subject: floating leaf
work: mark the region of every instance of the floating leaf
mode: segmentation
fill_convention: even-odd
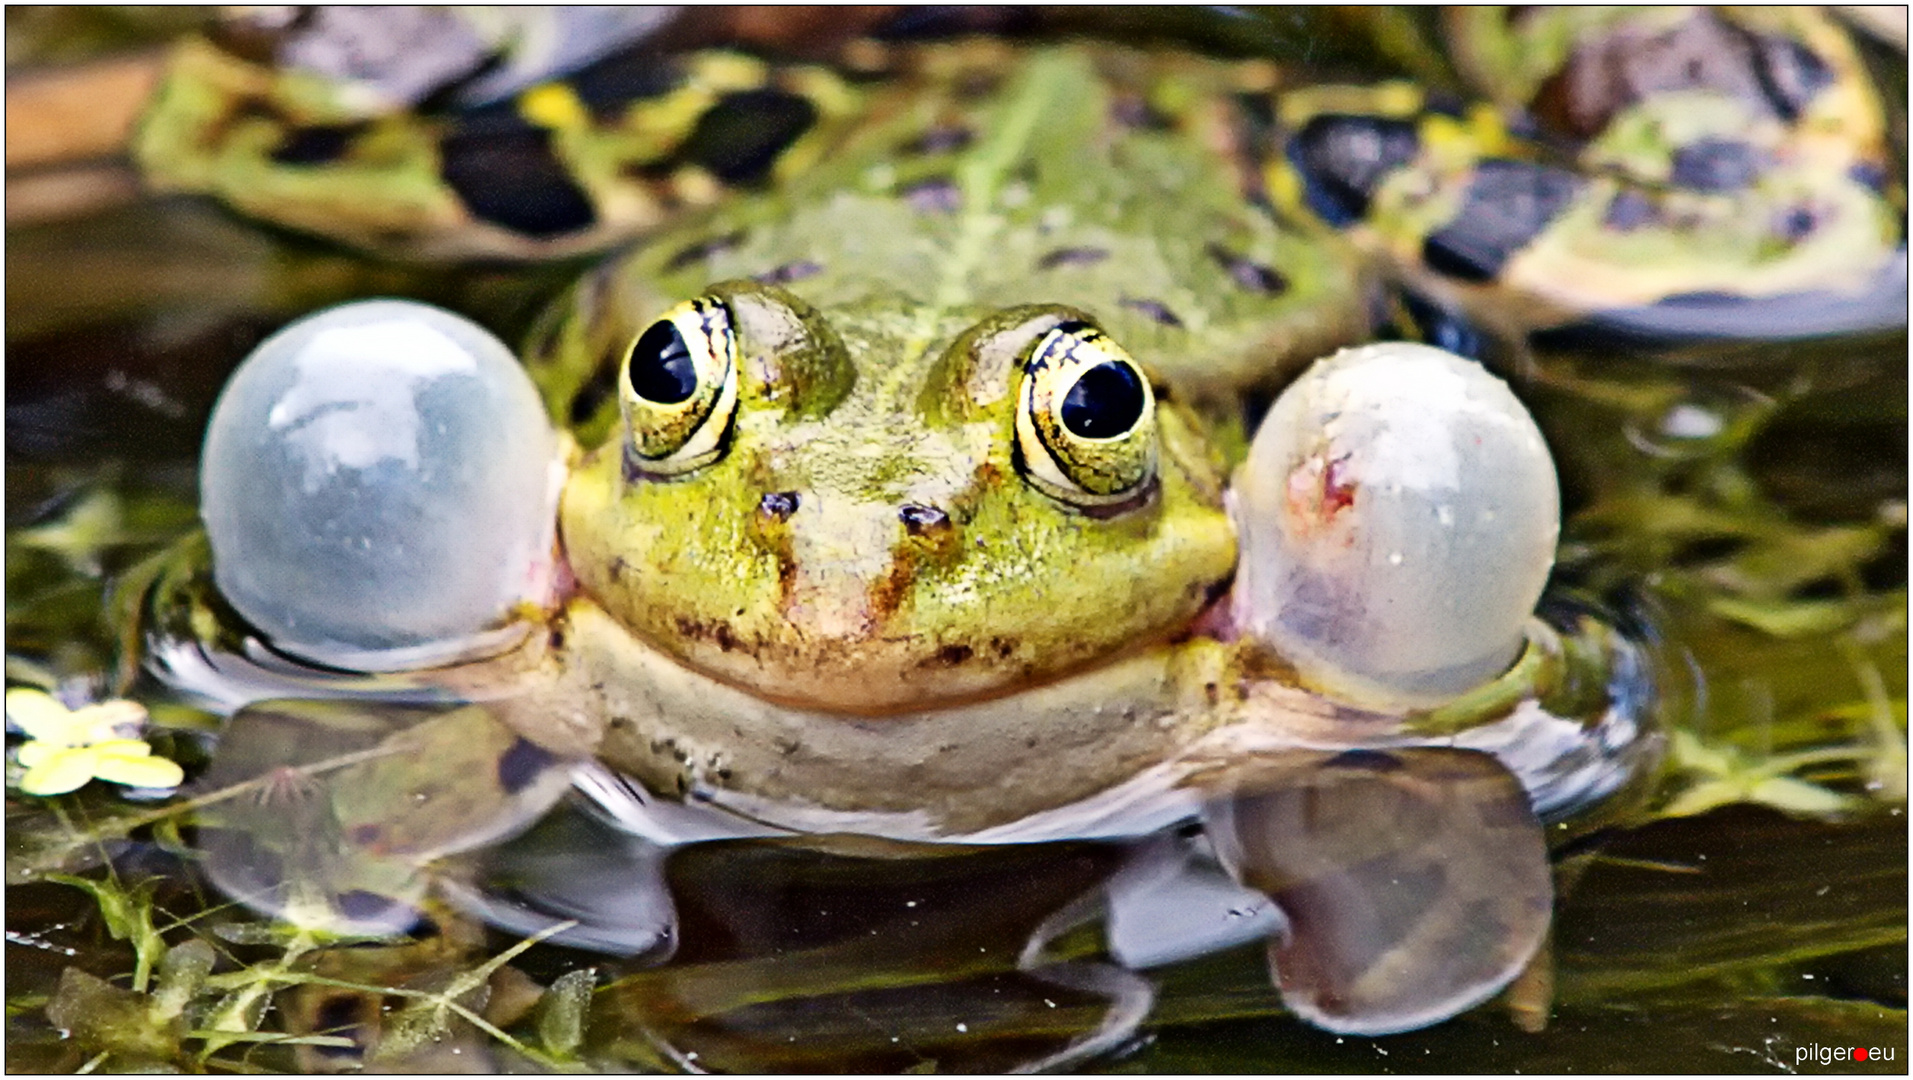
[[[596,980],[596,968],[583,968],[563,974],[548,988],[538,1007],[537,1028],[540,1042],[548,1052],[560,1057],[573,1057],[582,1040],[585,1015]]]

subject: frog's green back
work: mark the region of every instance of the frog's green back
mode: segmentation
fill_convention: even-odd
[[[829,314],[846,340],[907,367],[991,311],[1032,303],[1059,303],[1083,310],[1180,395],[1220,399],[1362,333],[1361,294],[1355,264],[1339,246],[1286,230],[1259,198],[1260,171],[1249,158],[1250,131],[1231,96],[1234,69],[1215,63],[1082,46],[1023,51],[980,42],[921,52],[918,74],[875,93],[868,120],[822,164],[773,194],[744,198],[658,237],[578,291],[574,325],[562,332],[560,356],[543,356],[553,386],[574,386],[603,364],[658,312],[722,279],[750,278],[780,284]]]

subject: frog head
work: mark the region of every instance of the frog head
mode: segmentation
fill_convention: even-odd
[[[875,297],[830,318],[774,285],[729,281],[639,329],[624,352],[618,380],[622,419],[607,441],[583,459],[563,495],[560,524],[567,555],[583,590],[637,637],[689,664],[771,699],[836,711],[876,713],[1004,693],[1177,632],[1227,583],[1235,565],[1236,539],[1221,504],[1219,471],[1193,418],[1152,390],[1146,373],[1083,312],[1057,304],[955,312],[927,326],[908,302]]]

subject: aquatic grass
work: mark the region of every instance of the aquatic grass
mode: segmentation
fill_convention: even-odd
[[[129,884],[121,878],[109,845],[149,825],[170,832],[165,847],[191,855],[175,828],[194,811],[288,781],[282,772],[311,776],[397,751],[379,747],[276,772],[190,798],[132,812],[68,796],[44,799],[39,809],[45,824],[31,830],[40,844],[9,852],[9,879],[49,881],[85,892],[111,940],[127,943],[133,955],[123,986],[69,966],[51,992],[38,1000],[9,998],[9,1008],[32,1008],[88,1046],[101,1047],[81,1068],[119,1070],[156,1066],[250,1070],[244,1062],[220,1056],[231,1047],[355,1047],[355,1041],[335,1035],[264,1031],[260,1028],[276,995],[287,987],[310,985],[410,999],[380,1043],[383,1055],[397,1057],[442,1035],[450,1018],[460,1019],[542,1069],[574,1068],[582,1010],[577,977],[562,988],[563,1001],[543,1008],[541,1033],[532,1044],[504,1031],[458,1000],[482,986],[493,973],[538,943],[574,924],[555,925],[479,963],[452,970],[444,987],[428,991],[327,977],[302,969],[314,956],[336,946],[373,941],[414,948],[414,939],[401,935],[384,938],[348,937],[248,914],[243,919],[194,930],[219,914],[243,910],[235,904],[198,901],[199,909],[181,918],[165,914],[155,901],[161,878]],[[240,945],[267,947],[270,955],[250,962],[216,943],[221,939]],[[95,861],[105,868],[98,878],[59,870],[78,861]],[[183,929],[193,935],[175,945],[167,940]],[[557,1041],[547,1050],[542,1032]],[[73,857],[87,849],[91,860]],[[233,967],[214,974],[215,964]]]
[[[539,943],[578,925],[575,921],[562,921],[546,928],[478,964],[453,971],[442,988],[428,991],[368,984],[291,971],[275,971],[263,977],[278,983],[321,986],[408,999],[408,1004],[393,1017],[390,1027],[380,1036],[380,1056],[396,1056],[443,1036],[450,1016],[455,1016],[532,1062],[556,1071],[570,1064],[566,1055],[554,1055],[520,1040],[495,1025],[458,1000],[484,986],[494,973]],[[565,1025],[560,1021],[551,1029],[562,1034]],[[575,985],[567,987],[567,994],[575,997]]]
[[[112,937],[131,943],[137,959],[126,988],[75,967],[67,967],[43,1007],[47,1018],[95,1054],[84,1067],[123,1070],[165,1065],[198,1069],[242,1066],[218,1055],[234,1046],[358,1048],[354,1039],[323,1033],[272,1032],[260,1029],[276,994],[293,986],[321,986],[408,1002],[384,1025],[376,1052],[381,1059],[398,1059],[442,1037],[456,1017],[536,1066],[553,1071],[575,1067],[583,1007],[595,976],[586,968],[554,988],[557,998],[540,1004],[534,1042],[526,1042],[489,1021],[461,1000],[484,987],[496,972],[544,940],[576,924],[559,923],[477,963],[449,970],[441,987],[425,990],[330,977],[304,969],[315,955],[346,940],[314,931],[288,928],[273,921],[214,927],[214,936],[274,945],[269,958],[249,963],[195,935],[170,947],[156,923],[152,881],[128,889],[111,870],[103,881],[61,874],[47,878],[88,892]],[[237,965],[234,970],[214,973],[220,959]],[[385,940],[408,947],[411,940],[402,936]]]
[[[1864,746],[1839,746],[1752,759],[1735,748],[1708,746],[1687,730],[1671,732],[1672,767],[1690,775],[1685,789],[1658,810],[1660,817],[1688,817],[1734,803],[1750,803],[1798,814],[1830,816],[1854,812],[1865,800],[1789,775],[1807,767],[1832,762],[1865,760],[1870,750]]]

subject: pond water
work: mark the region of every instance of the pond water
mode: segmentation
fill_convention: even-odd
[[[7,681],[79,703],[125,694],[148,705],[153,751],[186,767],[194,800],[97,783],[53,799],[22,794],[11,758],[7,797],[8,1067],[16,1072],[173,1067],[216,1070],[467,1069],[982,1070],[1072,1066],[1123,1071],[1799,1071],[1822,1047],[1880,1047],[1896,1056],[1830,1068],[1898,1073],[1906,1068],[1907,337],[1900,329],[1842,338],[1647,349],[1581,340],[1544,341],[1507,376],[1546,433],[1562,475],[1564,533],[1549,604],[1602,611],[1644,649],[1666,760],[1600,814],[1551,827],[1536,889],[1555,896],[1546,948],[1504,995],[1443,1022],[1397,1035],[1334,1034],[1298,1020],[1270,982],[1267,913],[1228,882],[1156,871],[1202,865],[1186,832],[1110,841],[932,847],[863,838],[729,838],[677,847],[639,841],[568,802],[538,818],[569,774],[535,761],[497,792],[458,785],[472,815],[531,831],[486,848],[400,829],[381,801],[341,843],[299,766],[379,744],[390,728],[433,732],[435,755],[486,754],[487,721],[457,712],[265,708],[228,725],[140,669],[141,642],[116,639],[129,572],[197,527],[196,456],[215,394],[250,348],[293,317],[350,298],[399,295],[451,307],[514,342],[578,267],[402,267],[236,219],[206,201],[127,194],[70,213],[9,217],[7,236]],[[8,9],[8,67],[118,53],[182,29],[127,13],[72,20]],[[1117,33],[1162,32],[1203,47],[1374,66],[1374,57],[1329,56],[1322,28],[1212,14]],[[282,865],[324,865],[331,896],[364,903],[298,929]],[[1498,779],[1469,773],[1400,816],[1492,808]],[[1210,903],[1238,925],[1199,950],[1173,945],[1170,910]],[[1905,96],[1905,54],[1871,45],[1890,100]],[[1075,917],[1084,895],[1126,896],[1120,918]],[[1318,785],[1309,799],[1376,800],[1358,776],[1339,795]],[[359,778],[372,801],[413,787]]]

